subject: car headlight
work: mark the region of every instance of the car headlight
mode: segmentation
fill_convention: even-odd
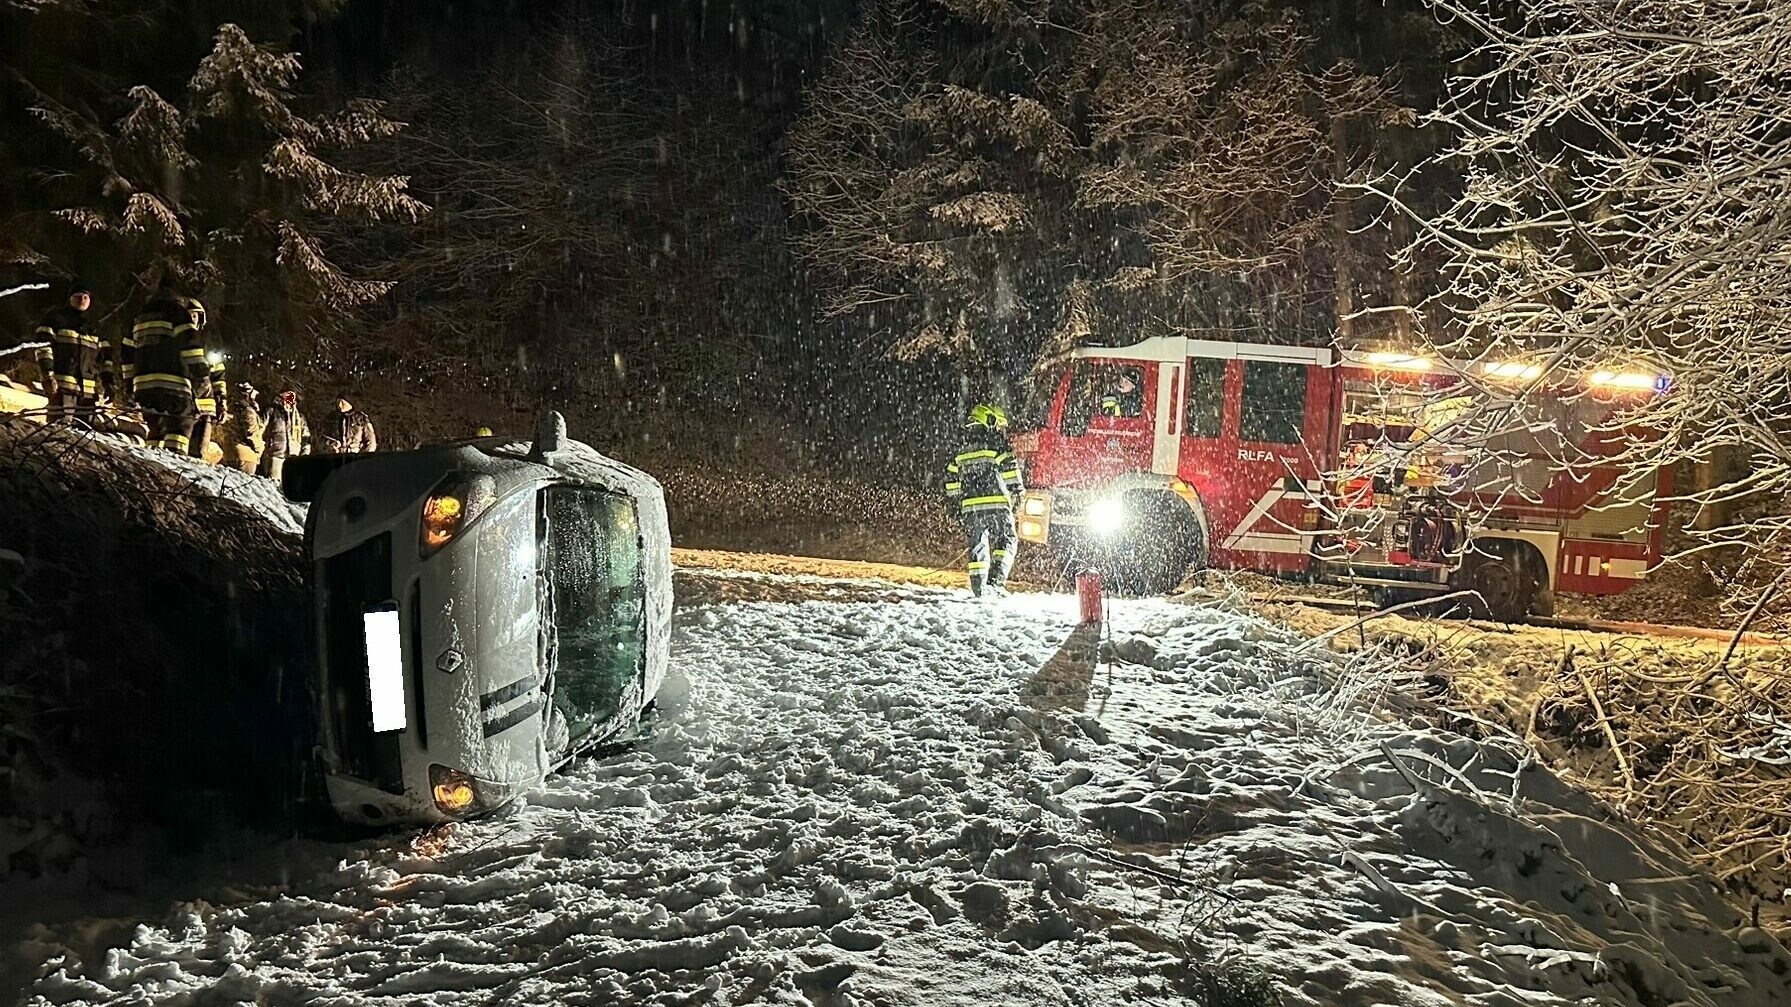
[[[1111,536],[1121,530],[1126,522],[1126,512],[1123,499],[1116,497],[1107,497],[1096,501],[1089,506],[1086,512],[1087,528],[1096,535]]]
[[[461,814],[473,809],[477,802],[478,794],[474,779],[466,773],[438,765],[431,765],[430,772],[432,797],[438,809],[447,814]]]
[[[447,545],[495,501],[495,483],[489,476],[454,473],[443,480],[423,502],[420,518],[420,553],[425,559]]]
[[[487,812],[504,805],[517,794],[517,786],[479,778],[463,770],[432,763],[429,767],[430,795],[436,808],[444,814],[454,817],[465,817]]]

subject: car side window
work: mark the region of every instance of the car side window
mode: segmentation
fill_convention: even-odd
[[[1306,364],[1265,361],[1244,361],[1240,428],[1241,441],[1286,444],[1298,443],[1303,439],[1308,374]]]
[[[1213,358],[1191,358],[1186,361],[1187,375],[1183,436],[1194,438],[1215,438],[1220,435],[1223,415],[1226,360]]]

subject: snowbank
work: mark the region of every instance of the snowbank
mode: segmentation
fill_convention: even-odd
[[[1025,596],[979,605],[953,593],[911,588],[892,600],[738,602],[681,611],[672,667],[649,742],[547,781],[511,816],[357,851],[282,897],[218,906],[192,902],[107,955],[81,961],[46,933],[29,950],[46,963],[31,1004],[325,1001],[336,1004],[801,1002],[954,1005],[1219,1000],[1331,1005],[1695,1004],[1746,1007],[1791,1002],[1791,958],[1765,934],[1749,930],[1674,848],[1637,836],[1505,744],[1474,741],[1376,713],[1391,683],[1382,673],[1246,616],[1159,602],[1116,603],[1110,640],[1071,636],[1071,600]]]
[[[168,451],[138,446],[108,435],[99,435],[97,440],[111,448],[161,465],[209,494],[239,503],[263,517],[281,533],[297,537],[303,537],[306,507],[285,498],[276,482],[220,465],[208,465],[196,459],[176,455]]]

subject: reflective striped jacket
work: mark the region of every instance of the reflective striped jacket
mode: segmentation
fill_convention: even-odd
[[[101,343],[99,337],[91,331],[85,313],[68,304],[54,308],[46,314],[35,330],[36,338],[51,344],[38,350],[38,363],[58,392],[91,398],[98,394],[101,365]]]
[[[946,468],[944,488],[948,497],[958,502],[961,512],[1006,509],[1016,505],[1024,488],[1020,465],[1006,437],[992,429],[979,425],[965,427],[958,451]]]
[[[149,301],[137,317],[130,334],[122,343],[120,357],[124,377],[137,395],[152,389],[185,391],[191,394],[210,390],[210,365],[206,362],[205,350],[190,319],[186,305],[175,298],[158,295]]]

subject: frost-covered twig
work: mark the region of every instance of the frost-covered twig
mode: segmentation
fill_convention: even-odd
[[[1610,718],[1585,672],[1569,662],[1585,695],[1590,703],[1622,774],[1626,791],[1633,798],[1636,787],[1635,777],[1627,757],[1611,723]]]

